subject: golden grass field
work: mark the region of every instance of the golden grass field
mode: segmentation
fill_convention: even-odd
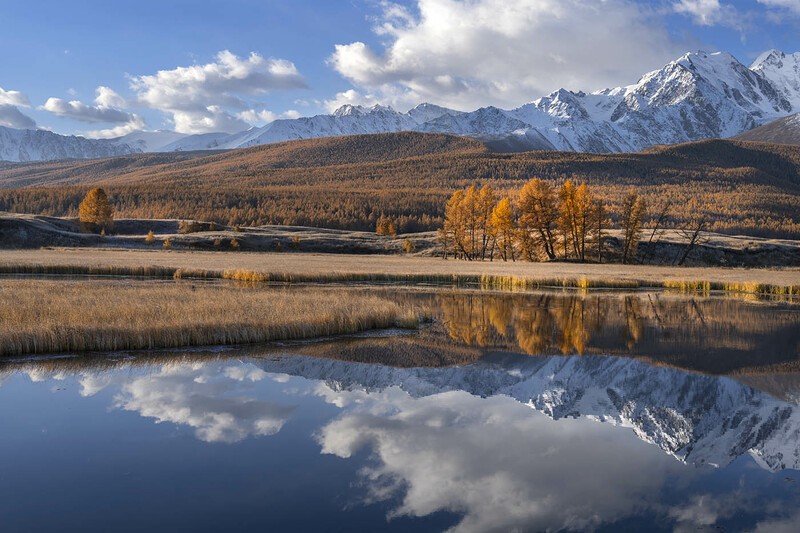
[[[108,351],[207,345],[224,345],[300,339],[352,333],[379,328],[416,326],[416,316],[399,304],[366,292],[341,289],[288,290],[203,284],[138,282],[25,280],[1,280],[0,285],[0,356],[63,352]]]
[[[246,281],[324,282],[369,281],[477,283],[487,288],[500,289],[525,289],[540,286],[600,287],[615,288],[664,287],[686,291],[701,290],[729,290],[735,292],[800,295],[800,268],[754,269],[707,267],[681,267],[605,264],[502,262],[470,262],[411,256],[222,252],[193,252],[189,251],[88,249],[65,248],[33,250],[5,250],[0,253],[0,273],[63,274],[120,274],[162,277],[201,277],[235,279]]]

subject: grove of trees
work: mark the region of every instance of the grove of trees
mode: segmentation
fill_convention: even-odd
[[[445,255],[468,260],[492,260],[496,257],[505,261],[521,258],[531,261],[562,259],[583,262],[604,260],[604,231],[611,226],[604,201],[596,197],[585,183],[578,185],[567,179],[558,189],[545,181],[534,177],[524,185],[518,195],[501,197],[489,184],[479,188],[474,185],[452,194],[445,207],[444,224],[439,232]],[[632,188],[623,201],[620,215],[623,238],[619,258],[625,264],[634,260],[643,229],[647,208],[646,201]]]

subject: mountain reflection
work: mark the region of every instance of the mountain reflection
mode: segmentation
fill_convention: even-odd
[[[309,452],[356,462],[348,503],[381,504],[388,510],[388,517],[425,517],[444,512],[457,515],[452,531],[591,530],[636,516],[653,517],[653,522],[691,529],[750,516],[777,526],[799,517],[785,514],[792,510],[793,486],[770,473],[800,467],[800,407],[731,379],[654,366],[625,356],[525,356],[494,351],[475,363],[449,367],[396,367],[295,355],[287,348],[284,354],[237,359],[234,352],[199,361],[183,354],[138,366],[136,359],[119,361],[106,368],[78,368],[52,362],[31,361],[1,375],[0,395],[15,375],[27,374],[29,387],[76,385],[82,402],[111,402],[110,416],[126,410],[158,422],[189,428],[199,441],[230,443],[278,434],[290,420],[313,425],[284,438],[312,438],[316,447]],[[494,342],[517,330],[516,317],[538,316],[536,307],[505,315],[508,307],[483,307],[491,328],[479,333]],[[592,324],[595,319],[585,301],[534,322],[540,324]],[[737,468],[740,485],[712,480],[727,468]],[[259,446],[236,447],[238,451],[250,450],[247,462],[260,463]],[[778,483],[779,491],[768,493],[763,484]],[[306,416],[292,417],[305,408]]]

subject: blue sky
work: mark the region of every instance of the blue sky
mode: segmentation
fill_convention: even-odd
[[[468,111],[486,104],[512,108],[561,87],[588,91],[633,83],[642,74],[695,49],[728,51],[747,65],[765,49],[777,48],[787,52],[800,52],[800,0],[660,0],[647,2],[630,0],[411,0],[392,2],[373,0],[238,0],[222,2],[171,0],[126,2],[42,0],[35,2],[4,2],[0,9],[0,125],[43,127],[57,132],[106,137],[141,129],[175,129],[187,133],[223,130],[236,131],[278,118],[326,113],[342,104],[388,104],[404,111],[423,100]]]

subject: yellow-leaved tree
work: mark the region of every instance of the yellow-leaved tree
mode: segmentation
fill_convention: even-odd
[[[556,224],[559,214],[556,195],[551,185],[540,179],[534,178],[523,186],[519,199],[519,223],[520,229],[524,236],[523,242],[529,250],[525,253],[532,261],[535,256],[533,247],[541,247],[549,259],[555,259],[555,244],[556,240],[555,233]]]
[[[107,194],[103,189],[98,187],[89,191],[79,206],[79,220],[83,228],[90,231],[102,231],[106,232],[111,229],[113,222],[113,208],[110,204]]]
[[[493,236],[503,261],[516,260],[515,253],[516,223],[514,211],[510,199],[506,197],[500,200],[492,212],[491,225]]]

